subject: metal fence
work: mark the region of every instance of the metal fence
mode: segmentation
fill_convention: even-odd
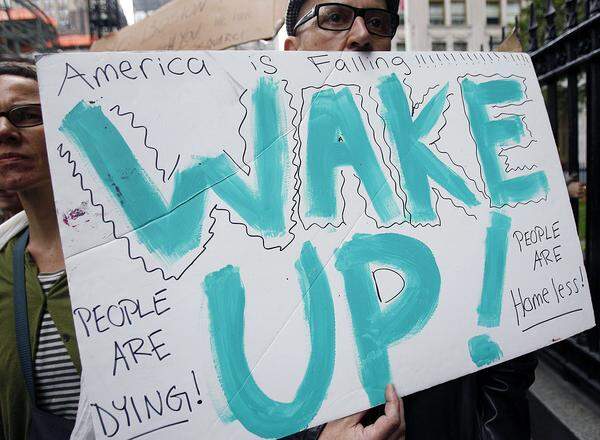
[[[563,0],[558,11],[553,0],[546,0],[542,11],[536,9],[536,1],[532,2],[529,9],[529,51],[544,93],[552,127],[564,160],[563,166],[568,173],[587,184],[587,195],[582,199],[571,199],[584,254],[597,323],[600,322],[600,0]],[[576,383],[594,399],[600,402],[600,331],[598,326],[586,333],[554,345],[544,350],[540,356],[554,367],[567,379]],[[541,11],[544,19],[540,23],[536,17]],[[557,22],[564,22],[564,29],[557,29]]]

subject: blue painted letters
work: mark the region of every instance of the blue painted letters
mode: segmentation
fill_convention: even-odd
[[[119,203],[141,242],[152,252],[157,253],[167,260],[175,260],[199,245],[206,200],[206,190],[210,188],[251,226],[267,236],[279,236],[285,233],[284,205],[287,192],[286,170],[288,158],[288,150],[283,113],[280,108],[279,86],[271,80],[261,79],[253,95],[255,111],[255,134],[254,163],[258,187],[256,191],[248,187],[238,175],[229,158],[224,154],[217,157],[200,160],[189,168],[176,173],[174,191],[169,204],[151,180],[120,133],[98,106],[80,102],[65,117],[60,128],[73,142],[90,162],[113,197]]]
[[[351,312],[355,337],[358,350],[361,381],[372,405],[381,404],[386,384],[391,381],[389,361],[387,350],[390,345],[420,331],[430,319],[438,303],[441,280],[439,270],[431,250],[423,243],[413,238],[397,234],[386,234],[372,235],[356,234],[349,242],[345,243],[337,253],[336,268],[343,274],[345,289]],[[400,296],[383,311],[377,295],[372,274],[371,264],[378,264],[394,268],[405,274],[405,287]]]
[[[545,172],[536,172],[528,175],[505,179],[505,174],[501,168],[498,155],[499,149],[504,146],[517,145],[524,135],[524,127],[521,118],[516,115],[492,120],[488,113],[487,106],[521,102],[524,98],[524,93],[522,89],[522,83],[515,79],[503,79],[477,83],[469,79],[464,79],[461,84],[465,106],[467,112],[472,134],[475,141],[482,169],[485,176],[492,205],[496,207],[538,199],[547,195],[549,190],[547,178]]]
[[[241,281],[238,269],[228,266],[207,276],[203,282],[208,301],[213,349],[220,382],[233,415],[251,432],[266,438],[278,438],[305,429],[321,407],[332,378],[335,358],[335,321],[332,297],[326,274],[311,243],[307,241],[302,248],[300,258],[296,264],[304,302],[304,310],[310,331],[311,351],[307,369],[293,401],[288,403],[274,401],[264,394],[254,380],[246,359],[244,349],[244,318],[245,290]]]
[[[396,202],[398,200],[388,184],[378,163],[358,109],[349,88],[345,87],[337,93],[332,89],[321,90],[313,96],[308,125],[308,132],[306,160],[307,187],[306,192],[309,206],[308,211],[309,216],[333,219],[337,212],[335,181],[337,176],[336,169],[343,166],[352,166],[361,180],[381,220],[387,223],[399,217],[401,213]]]
[[[420,112],[417,118],[413,120],[405,92],[396,75],[393,74],[382,79],[378,87],[384,109],[383,117],[390,130],[392,139],[396,147],[404,182],[404,188],[408,198],[408,208],[411,214],[411,223],[431,222],[437,219],[437,214],[432,207],[429,177],[444,187],[453,196],[468,206],[472,207],[479,204],[475,196],[469,189],[462,178],[437,158],[421,141],[433,128],[442,114],[448,88],[448,83],[430,100]]]

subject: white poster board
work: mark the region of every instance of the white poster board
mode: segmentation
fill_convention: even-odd
[[[392,53],[151,52],[49,55],[38,61],[47,144],[82,363],[88,377],[97,438],[276,438],[382,403],[386,383],[392,381],[403,396],[521,355],[593,327],[594,319],[582,254],[552,133],[532,64],[527,55],[486,53]]]

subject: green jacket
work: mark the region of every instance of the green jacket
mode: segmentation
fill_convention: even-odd
[[[12,253],[18,236],[11,239],[0,251],[0,440],[22,440],[26,439],[30,416],[29,399],[22,373],[16,345],[13,297],[13,284]],[[43,314],[44,306],[48,309],[64,341],[69,354],[78,372],[81,373],[81,367],[73,320],[66,276],[62,277],[45,297],[37,278],[38,270],[30,255],[26,254],[25,272],[29,323],[31,337],[32,359],[37,348],[39,328]]]

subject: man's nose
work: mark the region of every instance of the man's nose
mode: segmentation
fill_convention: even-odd
[[[6,116],[0,116],[0,144],[9,140],[15,141],[14,140],[18,139],[19,135],[18,131],[7,118]]]
[[[364,21],[363,17],[356,17],[356,18],[349,32],[347,43],[347,49],[356,50],[371,50],[371,35],[368,30]]]

